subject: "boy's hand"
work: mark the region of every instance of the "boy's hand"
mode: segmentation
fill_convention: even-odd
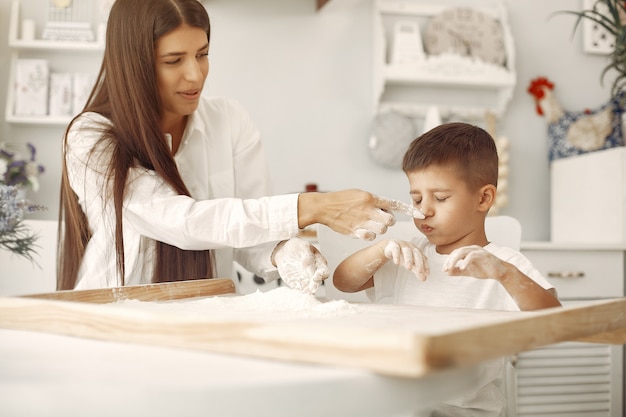
[[[397,240],[388,240],[385,244],[383,250],[385,257],[391,260],[397,265],[399,265],[414,273],[419,280],[425,281],[429,273],[429,269],[427,260],[421,250],[409,242]]]
[[[509,264],[503,261],[486,250],[482,247],[475,245],[455,249],[449,256],[442,270],[452,276],[470,276],[476,278],[483,279],[492,278],[498,280],[505,275]]]

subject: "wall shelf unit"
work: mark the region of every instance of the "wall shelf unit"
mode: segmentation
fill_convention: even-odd
[[[457,116],[464,119],[483,119],[487,110],[498,117],[502,115],[512,95],[516,82],[514,45],[505,8],[500,0],[474,0],[470,2],[458,0],[376,0],[374,14],[375,18],[374,37],[374,104],[375,112],[394,110],[413,117],[423,116],[428,108],[436,106],[442,116]],[[431,55],[422,40],[427,37],[426,28],[433,19],[447,11],[460,8],[473,11],[495,20],[501,28],[503,45],[506,52],[506,62],[502,65],[486,62],[475,57],[468,47],[468,55],[454,51]],[[408,33],[413,37],[413,44],[400,46],[400,38]],[[411,59],[398,61],[398,48],[405,48],[401,52],[411,55]],[[477,40],[471,39],[472,46]]]
[[[18,34],[26,18],[40,25],[45,23],[41,16],[32,16],[25,10],[32,5],[23,4],[21,0],[12,0],[8,33],[9,37],[8,42],[11,50],[9,75],[5,114],[5,120],[9,123],[35,125],[66,125],[71,119],[72,115],[34,115],[16,114],[15,110],[17,74],[17,64],[19,59],[44,59],[48,61],[51,72],[73,73],[77,72],[96,75],[99,66],[104,48],[104,42],[101,36],[96,36],[96,40],[92,41],[58,40],[47,40],[35,37],[31,39],[23,39]],[[75,53],[86,54],[94,59],[85,60],[77,65],[74,61],[66,59]],[[97,14],[93,13],[94,32],[104,33],[98,26]]]

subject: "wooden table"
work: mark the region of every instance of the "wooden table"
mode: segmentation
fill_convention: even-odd
[[[170,415],[175,411],[185,415],[248,416],[252,415],[297,416],[391,416],[426,407],[452,397],[471,386],[476,374],[475,367],[484,361],[565,340],[582,339],[623,344],[626,340],[626,298],[534,312],[507,312],[350,304],[346,310],[331,316],[281,313],[232,314],[214,317],[160,310],[160,305],[146,310],[122,304],[96,304],[83,302],[103,293],[118,300],[133,294],[147,294],[141,288],[107,289],[89,295],[83,292],[57,293],[31,298],[0,298],[0,346],[0,415],[85,415],[140,414],[151,415]],[[165,300],[180,291],[163,290],[163,283],[146,292],[158,292]],[[188,291],[190,284],[176,284],[196,297],[199,291]],[[40,402],[22,400],[26,393]]]

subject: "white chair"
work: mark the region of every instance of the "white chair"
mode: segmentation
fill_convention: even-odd
[[[36,247],[33,257],[36,263],[30,261],[5,250],[0,250],[0,296],[13,296],[56,291],[56,262],[57,232],[58,222],[51,220],[24,220],[24,224],[31,228],[33,232],[37,233],[38,237],[35,243]]]

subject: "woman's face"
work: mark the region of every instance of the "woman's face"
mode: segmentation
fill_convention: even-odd
[[[200,97],[209,69],[207,35],[202,29],[184,24],[156,40],[155,50],[156,74],[159,92],[163,107],[163,118],[175,118],[187,116],[194,112],[198,105]]]

